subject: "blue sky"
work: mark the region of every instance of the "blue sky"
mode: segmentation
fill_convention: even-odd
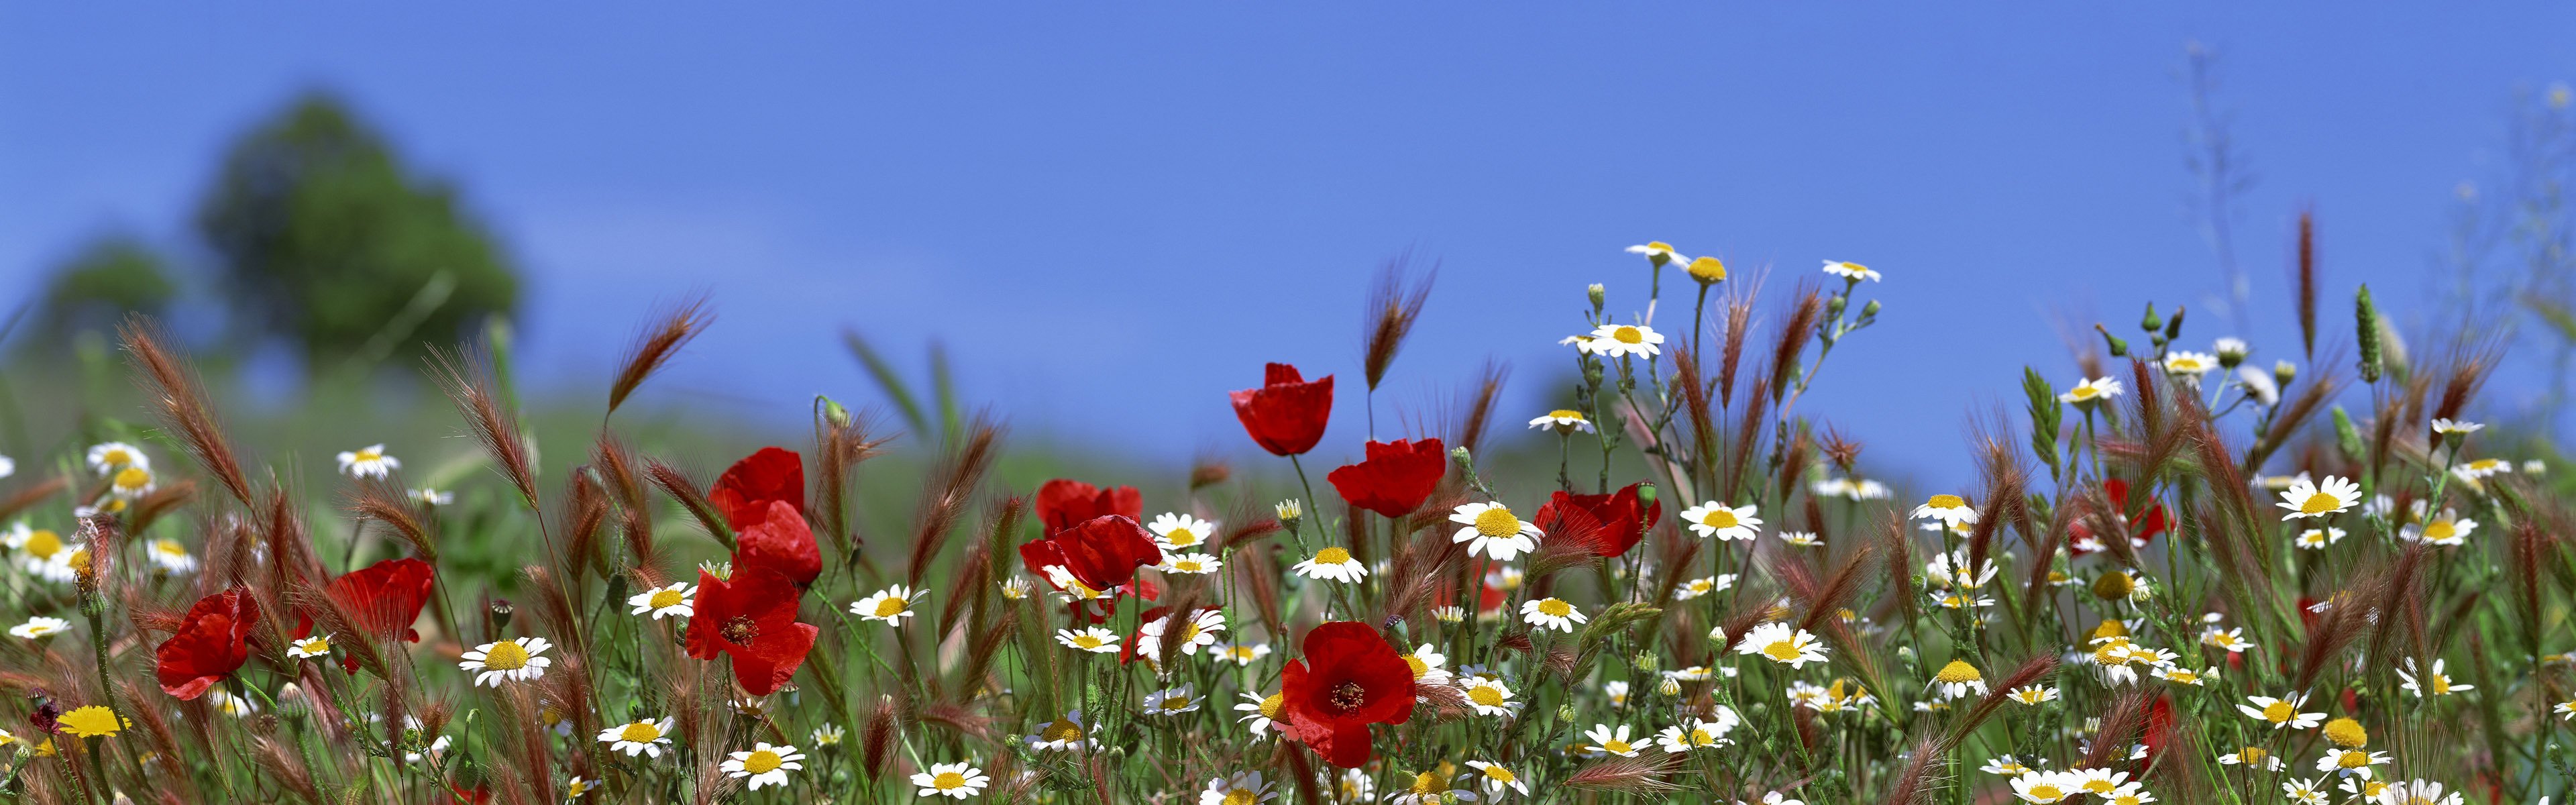
[[[2576,76],[2576,6],[2513,2],[2399,8],[2193,2],[1889,5],[1412,3],[796,4],[749,6],[258,4],[251,8],[18,5],[0,10],[0,296],[23,296],[83,236],[118,227],[184,246],[186,216],[225,141],[305,86],[342,90],[424,170],[455,179],[529,270],[526,339],[535,375],[594,390],[638,318],[659,300],[712,289],[721,321],[656,389],[689,405],[792,422],[811,393],[874,400],[833,334],[846,324],[909,356],[938,338],[961,360],[963,387],[1030,431],[1156,458],[1244,444],[1222,394],[1257,381],[1265,359],[1345,375],[1355,424],[1358,302],[1376,265],[1405,248],[1444,265],[1428,312],[1387,385],[1386,401],[1421,410],[1492,355],[1517,366],[1508,413],[1535,414],[1591,281],[1610,283],[1614,310],[1642,308],[1644,271],[1621,247],[1654,238],[1772,272],[1775,294],[1828,258],[1859,261],[1885,272],[1883,324],[1840,349],[1806,408],[1873,444],[1866,460],[1934,476],[1962,471],[1960,428],[1978,407],[2010,400],[2023,362],[2071,381],[2061,324],[2133,321],[2143,300],[2202,305],[2220,277],[2185,212],[2183,43],[2197,39],[2223,53],[2221,100],[2258,181],[2244,197],[2240,248],[2265,325],[2243,332],[2197,312],[2188,340],[2244,334],[2264,359],[2296,356],[2283,310],[2288,222],[2302,204],[2319,210],[2329,289],[2371,281],[2402,315],[2417,304],[2460,182],[2494,177],[2513,96]]]

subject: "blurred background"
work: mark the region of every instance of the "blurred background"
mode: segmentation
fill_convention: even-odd
[[[1588,283],[1608,284],[1612,312],[1642,310],[1648,271],[1624,246],[1663,239],[1781,294],[1836,259],[1882,271],[1880,324],[1840,345],[1802,408],[1861,441],[1878,476],[1936,484],[1967,477],[1965,424],[2014,400],[2024,364],[2067,386],[2096,321],[2130,333],[2145,303],[2189,309],[2184,345],[2245,337],[2258,363],[2300,358],[2289,304],[2295,219],[2313,211],[2330,322],[2348,322],[2351,287],[2368,282],[2417,353],[2477,338],[2511,346],[2483,413],[2541,456],[2566,426],[2576,307],[2576,125],[2565,80],[2576,74],[2576,5],[2519,1],[2397,10],[2207,3],[1838,9],[1727,4],[809,4],[675,8],[580,3],[436,8],[284,2],[232,8],[21,5],[0,9],[0,297],[9,318],[0,453],[48,453],[139,419],[107,335],[126,310],[162,316],[195,354],[266,458],[328,470],[331,452],[382,441],[420,465],[474,452],[419,373],[422,345],[501,335],[531,414],[576,444],[594,424],[614,361],[652,310],[704,294],[718,322],[639,397],[649,429],[708,472],[753,443],[802,438],[814,394],[886,413],[896,408],[851,349],[856,334],[923,398],[936,385],[1009,421],[1019,453],[1170,479],[1194,456],[1248,451],[1223,393],[1258,384],[1264,360],[1346,378],[1326,454],[1358,452],[1361,300],[1389,260],[1439,272],[1425,314],[1380,395],[1381,436],[1437,419],[1487,358],[1510,364],[1505,444],[1554,452],[1516,425],[1565,396]]]

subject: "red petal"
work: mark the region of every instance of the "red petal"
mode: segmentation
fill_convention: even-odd
[[[771,445],[733,464],[718,479],[708,495],[709,500],[735,529],[739,530],[767,518],[768,502],[785,501],[801,514],[805,508],[805,487],[800,455]]]
[[[234,587],[198,600],[185,615],[177,632],[156,650],[156,676],[163,691],[181,700],[192,700],[241,667],[249,659],[248,638],[261,617],[258,607],[245,588]]]
[[[740,530],[733,560],[737,569],[759,567],[774,570],[800,586],[811,584],[821,573],[821,558],[816,540],[802,513],[786,501],[774,500],[769,502],[763,519],[751,523]]]

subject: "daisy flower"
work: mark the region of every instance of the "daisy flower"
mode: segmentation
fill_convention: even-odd
[[[1091,727],[1085,723],[1079,709],[1069,711],[1062,717],[1040,727],[1036,733],[1024,737],[1023,742],[1033,751],[1063,751],[1085,746],[1097,747],[1097,740],[1090,737]]]
[[[2311,780],[2293,780],[2282,783],[2281,788],[2285,796],[2295,805],[2327,805],[2331,796],[2322,790],[2323,777]]]
[[[1241,666],[1251,666],[1271,653],[1271,648],[1265,643],[1230,643],[1217,650],[1216,654],[1219,659],[1233,662]]]
[[[1640,245],[1631,245],[1624,250],[1628,253],[1643,255],[1657,266],[1675,262],[1688,262],[1686,258],[1677,253],[1671,245],[1660,240]]]
[[[1749,504],[1740,508],[1730,507],[1719,501],[1710,501],[1687,509],[1680,514],[1681,518],[1695,534],[1703,538],[1712,537],[1722,540],[1754,541],[1763,522],[1757,516],[1757,508]]]
[[[1587,753],[1616,755],[1622,757],[1635,757],[1639,752],[1639,748],[1630,742],[1631,727],[1624,724],[1617,726],[1614,733],[1612,726],[1596,724],[1584,734],[1592,742],[1582,747]]]
[[[1442,667],[1447,657],[1437,651],[1433,644],[1424,643],[1412,652],[1401,656],[1411,669],[1417,685],[1447,685],[1451,679],[1451,673]]]
[[[209,697],[213,702],[218,713],[238,718],[249,716],[257,712],[257,706],[250,700],[231,692],[218,690],[213,692]]]
[[[1973,693],[1982,697],[1987,691],[1987,686],[1980,671],[1964,660],[1954,659],[1940,669],[1926,689],[1936,688],[1948,699],[1958,699]]]
[[[1199,805],[1256,805],[1276,799],[1277,793],[1269,790],[1260,771],[1248,771],[1235,774],[1229,777],[1211,778],[1199,799]]]
[[[2010,782],[2015,796],[2026,802],[2042,805],[2061,802],[2078,793],[2076,780],[2070,780],[2063,772],[2027,771]]]
[[[10,628],[9,633],[14,636],[27,639],[35,639],[49,636],[67,631],[70,623],[63,619],[38,615],[19,625]]]
[[[1111,653],[1119,651],[1121,640],[1116,633],[1102,627],[1088,627],[1078,632],[1067,629],[1058,629],[1057,638],[1059,643],[1073,649],[1095,653]]]
[[[2443,435],[2465,435],[2477,432],[2486,426],[2480,423],[2442,418],[2436,418],[2430,421],[2430,426],[2433,433]]]
[[[2192,671],[2186,667],[2176,666],[2165,666],[2155,671],[2155,677],[2170,683],[2203,687],[2208,680],[2219,678],[2218,668],[2212,666],[2200,671]]]
[[[95,473],[105,476],[127,467],[135,467],[149,471],[150,460],[140,449],[130,444],[121,442],[106,442],[91,446],[86,453],[86,462]]]
[[[1841,277],[1854,284],[1864,280],[1881,281],[1880,273],[1859,264],[1843,261],[1825,260],[1821,270],[1825,273]]]
[[[2345,776],[2355,776],[2367,779],[2373,775],[2372,766],[2388,762],[2392,759],[2384,752],[2373,752],[2360,749],[2331,749],[2318,759],[2314,768],[2321,773],[2330,772]]]
[[[2341,541],[2347,534],[2343,529],[2331,527],[2305,529],[2294,538],[2294,545],[2299,548],[2310,550],[2321,550],[2330,545]]]
[[[1585,350],[1608,357],[1654,356],[1659,354],[1664,337],[1645,325],[1602,324],[1594,329],[1581,345]]]
[[[2062,773],[2083,793],[2101,796],[2105,796],[2119,789],[2128,776],[2127,772],[2118,772],[2108,769],[2073,769]]]
[[[2044,685],[2027,685],[2009,690],[2007,696],[2012,700],[2025,705],[2035,706],[2043,703],[2057,700],[2060,694],[2057,687]]]
[[[873,620],[885,622],[891,625],[900,626],[903,618],[914,615],[911,605],[923,591],[912,590],[903,585],[898,584],[855,602],[848,607],[849,612],[865,620]]]
[[[2465,543],[2465,537],[2476,529],[2478,523],[2472,519],[2460,518],[2447,513],[2441,517],[2422,524],[2411,524],[2400,530],[2399,539],[2411,542],[2424,542],[2439,546],[2457,546]]]
[[[384,453],[384,444],[376,444],[353,451],[346,451],[336,454],[341,472],[357,478],[384,478],[400,466],[400,461]]]
[[[597,787],[595,781],[588,780],[576,774],[568,780],[565,787],[565,796],[568,801],[580,799],[585,796]]]
[[[129,466],[116,471],[112,478],[110,492],[117,499],[123,501],[137,500],[151,493],[156,487],[154,477],[151,472],[140,467]]]
[[[2057,397],[2061,402],[2085,406],[2120,396],[2125,390],[2118,379],[2110,377],[2100,377],[2081,381]]]
[[[2340,513],[2359,503],[2361,495],[2359,485],[2354,481],[2329,474],[2321,485],[2303,477],[2293,480],[2289,487],[2281,493],[2281,501],[2275,505],[2290,512],[2282,517],[2286,520],[2308,517],[2320,517]]]
[[[1523,620],[1531,626],[1549,628],[1562,632],[1573,632],[1573,624],[1585,622],[1587,618],[1570,603],[1558,598],[1551,597],[1524,602],[1522,609]]]
[[[1143,625],[1139,630],[1138,652],[1152,656],[1161,656],[1161,641],[1168,634],[1176,638],[1178,650],[1185,655],[1195,656],[1202,648],[1215,646],[1218,633],[1225,629],[1225,620],[1222,612],[1214,608],[1204,608],[1187,613],[1185,617],[1165,616]]]
[[[2103,805],[2141,805],[2157,801],[2153,795],[2145,790],[2141,782],[2130,782],[2111,791],[2100,795]]]
[[[1168,573],[1191,574],[1211,574],[1221,568],[1224,563],[1212,554],[1194,553],[1166,553],[1166,561],[1157,568]]]
[[[1334,781],[1332,801],[1338,803],[1362,803],[1374,801],[1375,781],[1364,768],[1345,769]]]
[[[1291,569],[1299,575],[1310,578],[1347,583],[1357,583],[1368,574],[1368,569],[1347,550],[1338,546],[1326,546],[1311,557],[1294,565]]]
[[[1535,550],[1538,538],[1545,535],[1539,528],[1516,517],[1511,510],[1501,504],[1472,502],[1455,507],[1449,520],[1466,525],[1453,535],[1453,542],[1469,543],[1468,554],[1482,553],[1494,561],[1508,562],[1522,553]]]
[[[1626,706],[1631,689],[1630,683],[1622,680],[1611,680],[1603,683],[1603,691],[1606,697],[1614,708]]]
[[[1518,705],[1511,701],[1513,694],[1499,678],[1488,676],[1475,676],[1467,679],[1463,687],[1465,698],[1479,715],[1499,717],[1508,715],[1515,711]]]
[[[2513,468],[2509,462],[2494,458],[2487,458],[2465,462],[2453,468],[2454,474],[2465,479],[2473,481],[2501,473],[2512,472]],[[2538,472],[2528,467],[2544,466],[2535,461],[2526,463],[2526,472]]]
[[[1739,654],[1758,654],[1780,664],[1788,664],[1797,669],[1810,662],[1825,662],[1826,651],[1821,639],[1806,631],[1774,620],[1754,627],[1735,645]]]
[[[1737,724],[1739,719],[1731,709],[1721,707],[1718,711],[1719,718],[1712,720],[1696,720],[1687,724],[1668,727],[1658,733],[1656,740],[1661,748],[1669,754],[1682,754],[1693,749],[1713,749],[1732,743],[1726,736]]]
[[[1714,577],[1703,577],[1687,581],[1677,587],[1676,598],[1680,600],[1688,600],[1713,593],[1730,589],[1738,577],[1734,574],[1722,574]]]
[[[2175,351],[2167,354],[2163,361],[2163,368],[2170,375],[2196,379],[2219,367],[2219,359],[2211,354],[2188,351]]]
[[[683,581],[660,587],[650,588],[629,598],[628,602],[633,608],[629,614],[640,615],[650,613],[651,619],[658,620],[672,616],[689,617],[694,615],[692,599],[696,589],[694,584]]]
[[[1986,764],[1980,767],[1980,771],[1991,774],[2014,776],[2033,771],[2030,767],[2017,760],[2014,755],[2006,754],[1989,760]]]
[[[1476,802],[1479,796],[1472,790],[1456,790],[1448,774],[1438,770],[1429,770],[1413,775],[1413,780],[1408,788],[1391,796],[1388,801],[1397,805],[1445,805],[1450,802]]]
[[[2248,705],[2238,705],[2239,710],[2251,718],[2270,723],[2274,729],[2292,728],[2301,730],[2314,728],[2324,719],[2325,713],[2302,713],[2297,710],[2305,701],[2305,694],[2297,694],[2288,699],[2282,699],[2264,696],[2248,696]]]
[[[1779,535],[1783,542],[1793,546],[1804,547],[1817,547],[1823,544],[1819,535],[1815,532],[1783,531]]]
[[[174,575],[192,572],[198,567],[198,560],[189,552],[184,544],[175,539],[163,538],[153,540],[148,546],[147,557],[151,563],[163,571]]]
[[[720,765],[720,770],[733,778],[750,778],[746,786],[754,791],[766,785],[786,786],[788,770],[801,770],[804,756],[793,746],[755,742],[754,750],[732,752]],[[917,773],[913,778],[914,783],[925,787],[919,795],[926,796],[933,792],[924,780],[934,775]],[[985,779],[980,772],[973,772],[975,788],[980,789]],[[933,771],[945,769],[948,765],[933,765]],[[948,764],[964,770],[966,764]],[[947,793],[947,787],[942,786],[939,793]],[[950,793],[962,799],[966,794]],[[938,779],[945,780],[947,775],[942,773]]]
[[[540,678],[552,660],[539,655],[551,646],[543,637],[528,637],[483,644],[463,654],[460,668],[477,673],[475,685],[497,687],[505,680],[529,681]]]
[[[1978,515],[1961,496],[1947,494],[1930,496],[1925,503],[1912,510],[1911,517],[1915,519],[1935,520],[1948,527],[1954,528],[1977,523]]]
[[[2201,642],[2207,645],[2224,649],[2232,653],[2240,653],[2254,648],[2254,643],[2242,637],[2242,629],[2221,629],[2217,627],[2210,627],[2201,635]]]
[[[1592,425],[1582,412],[1570,409],[1556,409],[1529,421],[1529,427],[1534,429],[1544,427],[1555,429],[1561,432],[1592,432]]]
[[[1185,683],[1180,685],[1150,693],[1144,698],[1142,709],[1146,714],[1172,716],[1197,711],[1201,702],[1193,697],[1193,686]]]
[[[1465,764],[1475,770],[1485,793],[1498,798],[1506,787],[1526,797],[1529,791],[1526,783],[1514,772],[1499,764],[1482,761],[1470,760]]]
[[[1234,705],[1234,710],[1249,714],[1237,719],[1241,723],[1246,723],[1253,737],[1257,740],[1267,736],[1272,731],[1275,721],[1280,717],[1285,698],[1279,693],[1272,693],[1265,696],[1246,691],[1241,693],[1242,702]]]
[[[2445,787],[2442,783],[2417,779],[2401,783],[2393,783],[2378,794],[2380,802],[2386,805],[2461,805],[2464,801],[2464,794],[2455,790],[2445,795]]]
[[[1714,257],[1703,256],[1689,260],[1685,270],[1693,279],[1703,284],[1721,282],[1727,278],[1727,270],[1722,260]]]
[[[1153,534],[1159,547],[1166,552],[1180,551],[1204,545],[1208,539],[1217,532],[1217,524],[1191,515],[1180,513],[1163,513],[1147,524],[1147,530]]]
[[[432,506],[441,506],[454,504],[454,493],[425,487],[409,491],[411,499],[420,504]]]
[[[2431,696],[2441,696],[2474,689],[2472,685],[2453,683],[2444,672],[2445,660],[2436,658],[2429,673],[2421,673],[2412,657],[2405,660],[2405,667],[2395,671],[2403,680],[2402,688],[2415,694],[2420,698]]]
[[[1925,565],[1926,573],[1932,583],[1942,586],[1972,589],[1981,588],[1992,580],[2000,570],[1991,556],[1982,563],[1972,563],[1965,549],[1936,553]]]
[[[290,657],[301,659],[321,657],[330,654],[332,649],[327,635],[317,635],[291,641],[287,652]]]
[[[658,721],[646,719],[604,729],[598,735],[598,742],[611,744],[611,750],[624,753],[631,758],[640,754],[658,759],[663,746],[671,744],[670,732],[675,723],[673,718],[668,716]]]

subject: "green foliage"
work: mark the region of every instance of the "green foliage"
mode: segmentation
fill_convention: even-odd
[[[518,302],[518,278],[507,258],[481,225],[460,209],[453,189],[437,179],[409,176],[387,143],[328,94],[307,94],[234,145],[198,212],[198,227],[219,258],[221,273],[237,306],[236,323],[257,335],[286,338],[302,346],[309,365],[416,355],[422,343],[459,340],[490,315],[507,315]]]
[[[117,321],[128,312],[163,314],[177,293],[164,257],[136,237],[114,233],[96,238],[55,270],[43,293],[33,344],[56,345],[79,333],[112,331]]]

